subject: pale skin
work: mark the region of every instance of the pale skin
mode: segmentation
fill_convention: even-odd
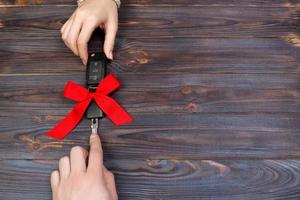
[[[51,177],[52,200],[118,200],[115,183],[114,176],[103,164],[103,153],[100,139],[97,134],[91,134],[90,141],[90,151],[88,152],[83,148],[78,146],[71,149],[70,156],[63,157],[59,161],[59,169],[52,172]],[[112,0],[85,0],[79,6],[61,28],[61,36],[65,44],[73,53],[81,58],[82,62],[86,65],[88,57],[88,43],[94,30],[99,27],[105,31],[105,38],[103,50],[107,58],[113,60],[113,51],[118,25],[118,10],[116,3]]]
[[[97,134],[91,134],[90,139],[90,149],[89,154],[84,148],[77,146],[72,148],[69,156],[64,157],[59,160],[59,170],[53,171],[51,175],[52,200],[117,200],[118,198],[116,190],[114,175],[109,171],[106,168],[103,164],[103,153],[100,138]]]
[[[107,58],[113,60],[113,51],[115,40],[116,35],[118,28],[118,9],[116,3],[112,0],[84,0],[80,5],[73,13],[69,19],[64,24],[61,29],[61,36],[64,42],[68,48],[70,48],[73,53],[81,58],[82,62],[86,65],[88,57],[88,43],[94,30],[99,27],[104,30],[105,34],[105,39],[104,43],[103,50]]]

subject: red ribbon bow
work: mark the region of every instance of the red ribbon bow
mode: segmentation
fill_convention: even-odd
[[[78,102],[77,104],[67,116],[62,120],[52,129],[47,133],[47,135],[56,139],[63,139],[67,134],[73,130],[80,121],[84,114],[88,106],[93,99],[97,104],[112,122],[116,125],[120,125],[132,122],[133,118],[113,99],[108,96],[106,96],[115,90],[120,87],[120,83],[113,74],[108,74],[99,84],[95,92],[91,93],[85,88],[69,80],[64,90],[64,97],[71,99]]]

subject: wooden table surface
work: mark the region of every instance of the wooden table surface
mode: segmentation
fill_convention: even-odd
[[[300,199],[300,5],[300,0],[124,0],[120,10],[119,29],[115,50],[115,58],[109,68],[124,84],[113,96],[136,118],[134,123],[116,128],[108,119],[102,120],[100,127],[107,167],[115,173],[118,191],[120,199],[161,199],[258,200]],[[63,98],[62,93],[67,79],[81,84],[85,83],[85,68],[62,42],[59,29],[76,7],[74,0],[0,0],[0,200],[42,200],[50,199],[49,175],[57,166],[59,158],[69,153],[70,148],[76,145],[88,147],[89,123],[86,119],[63,141],[54,141],[43,134],[65,116],[74,105],[73,101]]]

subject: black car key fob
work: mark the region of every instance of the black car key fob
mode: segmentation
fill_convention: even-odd
[[[107,70],[107,59],[104,53],[96,52],[98,53],[89,53],[88,62],[87,61],[86,81],[86,86],[90,92],[94,92],[96,90],[99,83],[106,76]],[[101,118],[105,115],[95,102],[96,101],[92,100],[85,114],[87,119],[97,119]]]

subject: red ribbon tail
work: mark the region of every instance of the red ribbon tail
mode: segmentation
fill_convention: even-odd
[[[95,100],[97,104],[112,122],[116,125],[120,125],[132,122],[133,120],[133,119],[117,102],[113,99],[107,96],[103,96],[105,95],[99,97],[95,97]]]
[[[67,116],[62,120],[52,129],[48,132],[46,134],[50,137],[57,139],[62,139],[68,135],[76,126],[79,123],[83,116],[91,100],[92,99],[87,99],[89,100],[86,100],[77,104]]]

